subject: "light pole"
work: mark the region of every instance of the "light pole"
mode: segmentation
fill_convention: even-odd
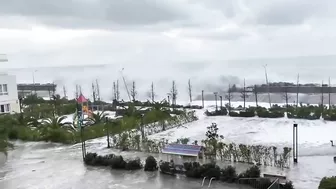
[[[214,92],[215,98],[215,106],[216,112],[218,109],[217,102],[217,98],[218,92]]]
[[[109,130],[108,129],[109,125],[107,124],[109,124],[108,120],[109,122],[108,117],[105,117],[106,132],[107,136],[107,148],[110,148],[110,139],[108,138],[110,138],[109,134]]]
[[[35,72],[37,72],[37,70],[34,70],[32,73],[33,83],[34,95],[38,95],[36,94],[36,90],[35,77]]]
[[[265,76],[268,92],[268,96],[270,109],[271,107],[271,103],[270,88],[268,79],[267,70],[267,64],[263,65],[265,72]]]

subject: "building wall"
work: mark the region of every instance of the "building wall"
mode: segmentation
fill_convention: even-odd
[[[8,94],[4,92],[4,87],[2,87],[2,94],[0,91],[0,114],[3,113],[3,107],[7,105],[9,104],[9,112],[7,112],[7,108],[5,107],[5,113],[19,113],[20,111],[20,106],[18,98],[18,93],[17,89],[16,76],[4,74],[0,74],[0,85],[8,84],[7,85],[7,90]]]

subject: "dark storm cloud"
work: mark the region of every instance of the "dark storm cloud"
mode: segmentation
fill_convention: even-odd
[[[0,15],[5,16],[25,16],[43,23],[63,27],[73,27],[88,28],[107,27],[115,25],[126,26],[149,25],[177,20],[185,18],[185,15],[177,9],[177,8],[164,3],[168,1],[142,0],[55,0],[51,1],[43,0],[0,0]]]

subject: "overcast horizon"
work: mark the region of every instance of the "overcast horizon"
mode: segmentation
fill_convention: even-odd
[[[134,64],[151,65],[161,65],[173,63],[193,65],[199,62],[215,62],[229,60],[243,60],[255,58],[274,58],[312,56],[334,55],[333,49],[336,43],[336,35],[333,31],[336,26],[336,13],[331,9],[336,6],[336,1],[328,0],[317,1],[311,0],[260,0],[256,1],[240,0],[165,0],[159,1],[149,0],[125,1],[107,0],[75,0],[71,1],[21,0],[0,0],[0,53],[6,53],[10,61],[1,67],[21,68],[26,67],[52,67],[76,65]]]
[[[36,69],[35,82],[53,82],[71,89],[77,84],[82,85],[89,94],[91,83],[97,79],[101,82],[102,92],[107,100],[111,92],[111,81],[121,79],[121,69],[129,82],[135,79],[141,93],[145,93],[153,81],[162,95],[169,91],[172,80],[176,80],[180,91],[185,91],[188,79],[192,80],[195,90],[217,91],[228,86],[229,83],[241,84],[244,77],[249,84],[265,82],[263,65],[267,64],[270,81],[286,81],[295,82],[299,73],[301,82],[309,82],[320,83],[333,76],[336,65],[336,55],[334,51],[336,42],[336,13],[332,8],[336,6],[336,1],[328,0],[315,1],[311,0],[258,0],[254,1],[244,0],[136,0],[74,0],[70,1],[60,0],[56,1],[38,0],[0,0],[0,54],[6,53],[10,62],[0,64],[0,70],[15,74],[18,82],[32,82],[32,74]]]

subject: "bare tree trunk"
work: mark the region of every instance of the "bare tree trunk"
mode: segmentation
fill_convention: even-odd
[[[172,83],[171,93],[172,99],[172,105],[173,109],[175,109],[177,97],[178,94],[175,82],[174,80]]]
[[[189,100],[191,104],[192,101],[192,87],[190,79],[188,81],[188,86]]]
[[[152,81],[151,88],[151,99],[154,104],[155,101],[155,95],[154,88],[154,84]]]
[[[64,99],[67,99],[67,92],[65,86],[63,86],[63,93],[64,97],[63,95]]]
[[[216,92],[214,92],[215,98],[215,108],[217,112],[218,110],[217,101],[217,97],[218,93]]]
[[[99,84],[97,78],[96,81],[96,90],[97,100],[100,101],[101,100],[100,93],[100,89]]]
[[[117,95],[116,82],[113,82],[113,100],[117,100]]]
[[[130,93],[131,93],[132,101],[135,102],[137,93],[136,88],[135,81],[132,82],[132,87]]]
[[[324,108],[323,109],[324,103],[324,88],[323,84],[324,85],[322,80],[321,93],[321,102],[322,112],[323,114],[323,110]]]
[[[246,109],[246,98],[248,97],[246,89],[245,79],[244,77],[243,91],[241,93],[241,97],[243,98],[244,104],[244,109]]]
[[[298,73],[297,80],[297,88],[296,101],[296,107],[298,107],[299,101],[299,75]]]
[[[202,99],[202,106],[204,109],[204,90],[202,90],[202,95],[201,93]]]
[[[267,65],[264,66],[265,72],[265,76],[267,87],[268,93],[269,103],[270,109],[272,107],[271,103],[270,88],[269,84],[267,71],[266,67]]]
[[[258,96],[257,85],[254,85],[254,93],[255,97],[256,107],[258,107]]]
[[[289,99],[288,92],[288,86],[285,86],[284,89],[283,99],[285,100],[286,106],[286,113],[288,113],[288,109],[289,107],[288,103]]]
[[[331,109],[331,87],[330,76],[329,78],[328,91],[328,96],[329,100],[328,105],[329,103],[329,109]]]
[[[228,94],[224,97],[229,101],[229,109],[228,107],[230,113],[231,109],[231,102],[232,96],[231,89],[231,85],[229,84]]]
[[[92,90],[93,102],[96,102],[96,91],[94,83],[92,83]]]

